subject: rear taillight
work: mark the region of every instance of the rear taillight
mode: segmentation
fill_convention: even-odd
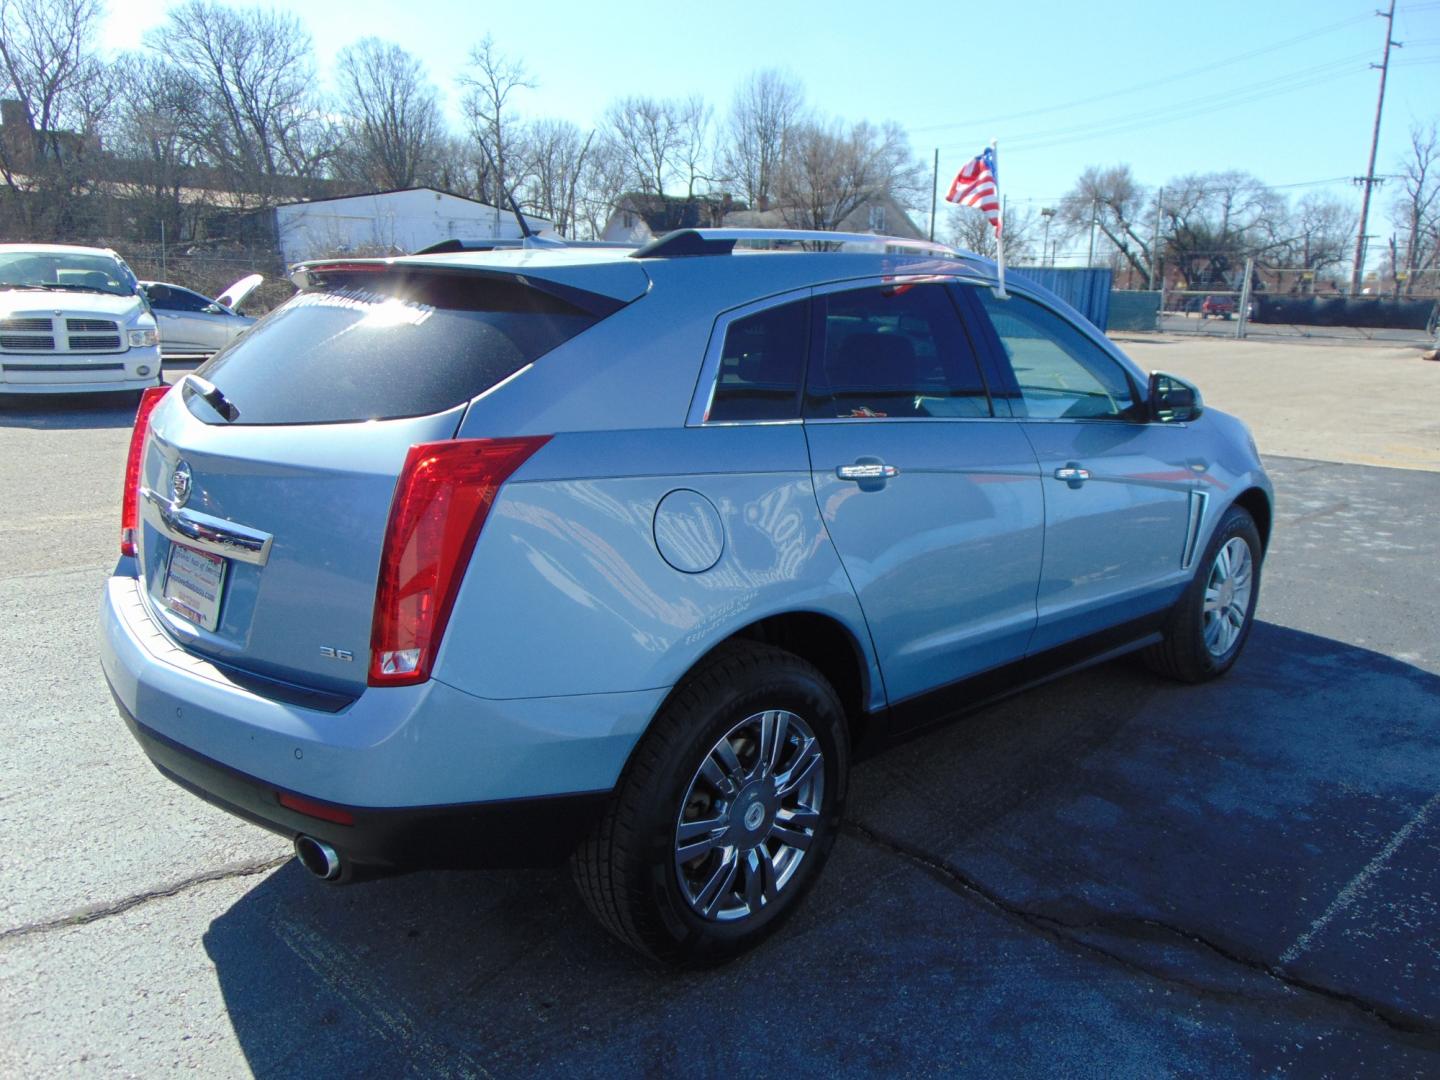
[[[150,414],[169,390],[170,386],[158,386],[143,390],[138,407],[127,457],[122,498],[122,513],[120,547],[121,554],[125,556],[136,556],[139,524],[138,490],[146,440],[148,435]]]
[[[457,593],[476,542],[498,490],[520,465],[549,440],[547,436],[498,439],[466,439],[417,445],[410,449],[396,487],[383,547],[372,631],[369,685],[388,686],[420,683],[428,678]]]

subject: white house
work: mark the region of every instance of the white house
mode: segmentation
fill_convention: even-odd
[[[414,188],[338,197],[280,205],[274,209],[276,233],[281,255],[287,266],[308,259],[344,254],[367,255],[410,253],[444,240],[479,241],[520,238],[520,230],[512,211],[431,188]],[[526,222],[534,234],[554,233],[553,223],[526,215]]]

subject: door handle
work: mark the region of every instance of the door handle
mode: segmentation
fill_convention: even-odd
[[[881,463],[858,463],[856,464],[839,466],[836,470],[837,476],[842,479],[859,481],[868,480],[882,480],[892,478],[898,475],[899,470],[894,466]]]
[[[895,466],[889,465],[875,457],[860,457],[853,464],[841,465],[836,468],[836,474],[841,480],[854,481],[862,492],[876,492],[884,489],[889,479],[898,475],[899,471]]]
[[[1071,462],[1062,467],[1056,468],[1053,475],[1058,480],[1064,481],[1073,489],[1081,487],[1090,477],[1090,472],[1075,462]]]

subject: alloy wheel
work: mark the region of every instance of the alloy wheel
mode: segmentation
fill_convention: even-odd
[[[725,923],[748,917],[774,901],[790,883],[812,845],[821,819],[824,794],[824,762],[820,744],[803,718],[787,710],[767,710],[745,717],[713,745],[692,777],[675,827],[674,864],[683,897],[697,916]]]
[[[1253,586],[1253,562],[1249,545],[1240,537],[1232,537],[1217,552],[1206,583],[1203,605],[1203,635],[1206,648],[1213,657],[1221,657],[1228,653],[1240,636],[1248,617]]]

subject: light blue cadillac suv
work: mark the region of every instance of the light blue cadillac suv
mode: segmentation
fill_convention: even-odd
[[[121,558],[102,598],[103,665],[122,716],[159,770],[208,801],[291,838],[306,868],[333,882],[416,868],[569,860],[585,902],[619,939],[668,962],[713,963],[752,945],[776,927],[814,882],[837,835],[853,746],[948,718],[1055,673],[1135,650],[1166,675],[1193,682],[1226,672],[1247,641],[1271,522],[1271,490],[1247,430],[1176,377],[1142,372],[1062,300],[1018,280],[1001,294],[990,262],[933,245],[852,236],[689,229],[634,250],[550,247],[305,264],[296,297],[171,390],[149,391],[138,414],[124,485]]]

